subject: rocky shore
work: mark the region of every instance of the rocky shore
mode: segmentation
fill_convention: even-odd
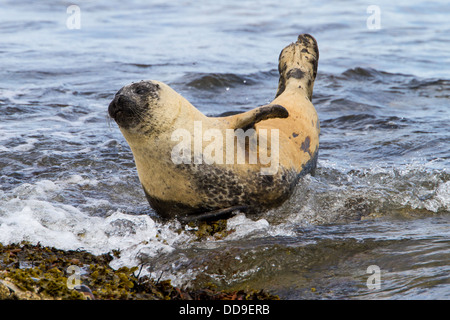
[[[263,291],[222,291],[212,288],[194,289],[178,288],[171,285],[170,281],[161,281],[144,276],[139,276],[140,266],[130,268],[124,267],[114,271],[108,264],[119,251],[97,256],[84,251],[65,251],[54,248],[24,242],[19,244],[0,245],[0,299],[29,300],[73,300],[77,299],[88,300],[256,300],[279,299]],[[75,278],[73,271],[77,269],[78,273]]]

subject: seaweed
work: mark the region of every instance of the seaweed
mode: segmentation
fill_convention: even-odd
[[[227,220],[221,219],[223,220],[209,221],[204,221],[192,222],[188,225],[193,228],[194,228],[195,232],[195,236],[197,237],[197,241],[203,240],[213,236],[216,240],[221,239],[225,237],[234,230],[227,230]]]
[[[109,266],[109,262],[120,253],[116,252],[100,255],[94,255],[88,252],[80,250],[60,250],[55,248],[23,242],[19,244],[0,245],[0,299],[44,299],[73,300],[77,299],[116,300],[253,300],[279,299],[279,298],[264,291],[221,291],[214,288],[208,288],[192,290],[173,287],[170,280],[161,281],[137,274],[138,266],[130,268],[125,267],[115,270]],[[197,230],[199,239],[210,236],[221,236],[226,230],[226,223],[218,222],[207,225],[201,224]],[[68,285],[70,274],[67,270],[71,266],[77,266],[81,271],[79,277],[80,283],[72,289]]]

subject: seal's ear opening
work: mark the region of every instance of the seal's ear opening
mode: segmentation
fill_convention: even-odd
[[[289,116],[289,112],[283,106],[276,104],[269,104],[244,113],[237,120],[234,127],[236,129],[241,129],[246,130],[254,128],[255,124],[261,121],[273,118],[286,118]]]

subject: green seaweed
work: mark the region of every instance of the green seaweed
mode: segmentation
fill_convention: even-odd
[[[195,230],[194,232],[197,241],[203,240],[213,236],[216,240],[221,239],[225,237],[234,230],[227,230],[227,220],[221,219],[223,220],[210,221],[206,221],[192,222],[188,225]]]
[[[196,290],[182,289],[172,286],[170,280],[160,281],[144,276],[140,277],[136,274],[138,267],[129,268],[123,267],[117,270],[112,269],[109,265],[114,256],[118,256],[120,252],[116,251],[111,253],[97,256],[84,251],[64,251],[49,247],[23,242],[19,244],[0,245],[0,280],[5,281],[0,283],[0,299],[54,299],[73,300],[77,299],[144,300],[178,300],[182,299],[225,300],[279,299],[263,291],[218,291],[212,287]],[[211,236],[220,236],[226,229],[226,222],[218,222],[214,223],[203,224],[196,230],[199,239]],[[85,286],[83,291],[79,288],[71,289],[67,286],[68,280],[67,268],[74,265],[80,267],[83,271],[80,276],[81,285]],[[12,283],[16,288],[4,290],[7,283]]]

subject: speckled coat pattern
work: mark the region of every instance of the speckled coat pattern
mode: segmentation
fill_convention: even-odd
[[[151,206],[160,215],[168,218],[202,214],[217,210],[239,206],[248,212],[256,212],[278,206],[289,198],[302,175],[314,172],[318,157],[320,125],[317,113],[311,101],[319,54],[316,40],[310,35],[304,34],[299,36],[297,41],[289,45],[281,51],[278,66],[280,76],[278,88],[275,98],[271,103],[240,114],[226,117],[207,117],[184,98],[164,83],[152,80],[134,83],[120,89],[111,103],[108,110],[110,115],[118,124],[133,153],[140,181]],[[235,163],[174,163],[171,157],[171,152],[178,142],[172,139],[173,132],[178,129],[183,129],[195,136],[195,122],[201,123],[202,132],[213,129],[222,133],[225,138],[227,129],[254,130],[254,134],[258,136],[261,130],[268,133],[266,141],[270,155],[277,148],[279,154],[278,169],[273,175],[261,174],[261,168],[269,166],[258,161],[254,164],[233,162]],[[278,134],[278,144],[272,146],[271,133],[275,129]],[[244,148],[243,152],[248,155],[248,143],[244,145],[235,144],[234,148]],[[227,147],[224,141],[223,150]]]

